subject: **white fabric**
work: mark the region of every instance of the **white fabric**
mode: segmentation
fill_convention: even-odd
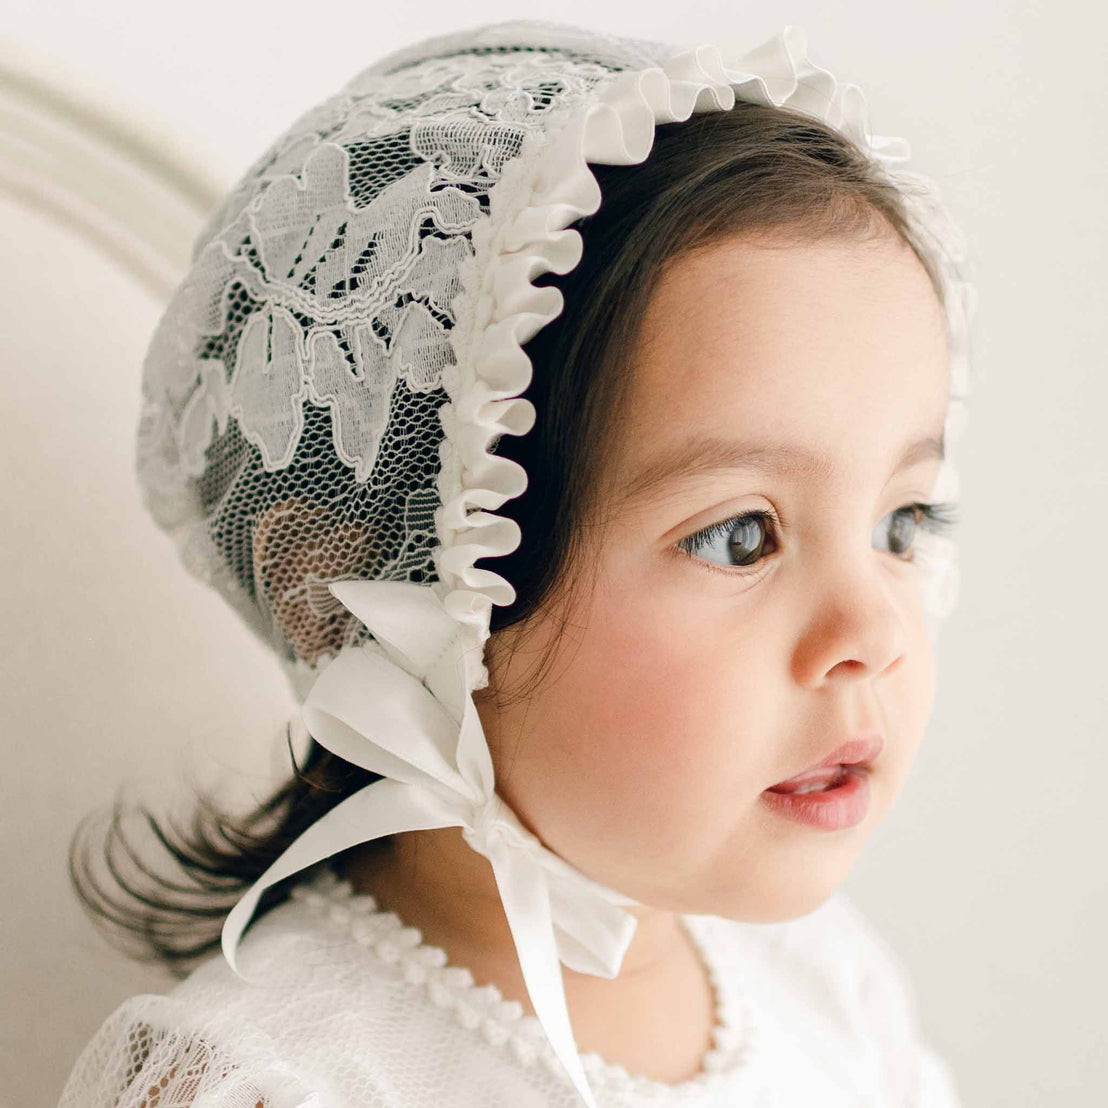
[[[286,665],[312,737],[343,757],[385,775],[307,829],[229,914],[222,938],[229,964],[263,888],[356,843],[408,829],[463,826],[467,843],[491,861],[532,1001],[551,1046],[588,1108],[597,1108],[573,1042],[558,962],[608,978],[617,975],[635,926],[625,896],[597,885],[545,849],[495,794],[491,760],[471,695],[489,681],[483,658],[492,606],[514,600],[512,584],[475,561],[514,551],[520,538],[516,523],[494,512],[527,486],[522,467],[489,451],[501,435],[529,432],[537,414],[524,397],[533,367],[521,346],[562,310],[561,292],[530,283],[543,272],[570,272],[581,258],[582,239],[571,223],[598,210],[602,198],[589,164],[633,164],[648,157],[656,125],[733,107],[737,98],[798,108],[836,127],[865,149],[903,191],[911,217],[931,238],[944,284],[951,341],[951,401],[946,430],[948,453],[934,494],[957,493],[952,451],[963,425],[972,288],[955,272],[965,248],[929,181],[904,169],[908,143],[869,133],[863,95],[808,60],[803,32],[792,26],[740,58],[709,44],[683,47],[601,35],[562,25],[520,20],[426,40],[374,64],[294,124],[253,166],[196,242],[193,265],[152,340],[144,373],[138,468],[148,507],[178,543],[186,566],[219,589]],[[956,599],[957,570],[951,541],[923,533],[917,546],[932,637]]]
[[[434,947],[423,945],[421,934],[321,866],[286,902],[268,912],[244,938],[240,954],[253,983],[246,984],[218,957],[208,960],[166,996],[142,995],[127,1000],[101,1025],[72,1072],[58,1108],[575,1108],[579,1100],[536,1020]],[[847,897],[839,891],[810,915],[781,924],[746,924],[710,916],[682,916],[711,976],[717,1003],[715,1037],[697,1076],[673,1086],[631,1073],[590,1051],[580,1056],[600,1108],[813,1108],[960,1108],[950,1070],[919,1034],[915,999],[903,965]]]

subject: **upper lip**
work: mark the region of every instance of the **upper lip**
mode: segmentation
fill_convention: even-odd
[[[854,737],[836,748],[821,761],[776,784],[782,784],[799,776],[836,765],[863,764],[867,766],[878,757],[884,745],[884,738],[880,735]]]

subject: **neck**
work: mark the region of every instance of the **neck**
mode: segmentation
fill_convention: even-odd
[[[616,979],[607,979],[561,967],[567,1007],[579,1051],[594,1051],[606,1060],[659,1081],[672,1083],[687,1080],[697,1073],[710,1044],[716,1004],[706,968],[676,913],[635,905],[624,908],[639,920]],[[405,924],[419,929],[424,943],[445,950],[449,964],[469,969],[477,985],[495,984],[504,999],[517,1001],[526,1015],[535,1016],[490,862],[470,847],[457,827],[399,833],[387,844],[370,844],[345,853],[334,866],[358,893],[372,893],[380,910],[395,912]]]
[[[402,832],[385,844],[371,844],[346,853],[337,867],[357,892],[373,894],[381,910],[395,912],[407,925],[420,928],[426,943],[444,948],[452,964],[506,967],[519,964],[514,943],[489,860],[469,847],[458,827]],[[634,983],[667,972],[674,959],[688,953],[688,942],[676,913],[638,905],[624,908],[639,921],[617,977],[614,981],[562,967],[566,991],[589,991],[593,985],[611,993],[617,982]]]

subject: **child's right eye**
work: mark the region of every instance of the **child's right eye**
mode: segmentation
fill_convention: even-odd
[[[702,549],[720,546],[719,539],[728,540],[722,544],[724,549],[723,560],[708,558],[703,560],[736,569],[753,566],[766,553],[765,546],[768,538],[776,546],[774,539],[777,523],[776,516],[769,510],[758,510],[741,514],[712,525],[680,541],[677,546],[682,552],[692,557],[699,557]]]

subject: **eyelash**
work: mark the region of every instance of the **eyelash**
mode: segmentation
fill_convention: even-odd
[[[731,517],[686,537],[676,544],[676,550],[711,571],[734,576],[749,576],[761,572],[757,563],[751,566],[724,566],[698,557],[694,550],[716,539],[727,536],[740,524],[754,520],[764,525],[768,522],[771,526],[767,532],[777,546],[781,526],[779,518],[772,509],[760,509]],[[930,503],[914,502],[894,510],[891,515],[907,512],[915,514],[917,524],[930,533],[940,535],[948,533],[960,521],[957,513],[959,505],[953,502]],[[902,561],[911,563],[915,561],[914,543],[907,556],[893,555]]]

